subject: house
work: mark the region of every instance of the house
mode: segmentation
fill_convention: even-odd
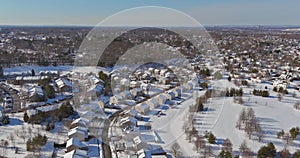
[[[145,84],[141,84],[141,89],[145,92],[146,90],[146,92],[150,90],[151,86],[151,84],[147,84],[143,83]]]
[[[128,79],[124,78],[120,81],[120,84],[124,86],[128,86],[130,83],[130,81]]]
[[[88,134],[87,130],[76,127],[76,128],[71,129],[68,133],[68,137],[71,138],[77,138],[81,141],[83,141],[88,138]]]
[[[130,91],[133,97],[143,96],[143,92],[141,88],[133,88],[135,89],[131,89]]]
[[[140,136],[137,136],[133,138],[133,141],[135,145],[137,150],[139,150],[143,149],[148,145],[144,142],[143,142]]]
[[[170,100],[174,99],[176,96],[174,92],[173,91],[169,91],[168,94],[169,94],[171,99],[168,100]]]
[[[41,102],[46,100],[46,95],[45,93],[40,86],[35,86],[30,88],[29,87],[28,93],[28,97],[29,101],[34,102]]]
[[[156,100],[158,99],[152,98],[148,100],[147,99],[146,104],[148,104],[150,108],[150,109],[154,109],[159,106],[159,102]]]
[[[140,129],[141,130],[151,130],[152,126],[150,122],[141,121],[137,121],[137,125]]]
[[[89,122],[89,120],[83,118],[79,118],[77,119],[76,119],[71,123],[70,128],[71,129],[81,126],[83,127],[87,127]]]
[[[59,78],[55,80],[55,82],[60,92],[68,92],[72,90],[72,85],[68,80]]]
[[[178,89],[173,89],[172,91],[175,95],[175,97],[181,97],[181,89],[177,88]]]
[[[132,81],[130,83],[130,88],[136,88],[140,87],[140,82]]]
[[[76,150],[73,150],[69,152],[65,153],[64,158],[88,158],[88,154],[87,151],[78,149],[74,149]]]
[[[159,79],[159,83],[164,84],[165,85],[170,84],[171,80],[169,77],[162,77]]]
[[[167,92],[165,94],[164,92],[164,96],[168,99],[166,100],[170,100],[175,99],[171,97],[173,96]]]
[[[273,82],[273,87],[276,87],[278,91],[281,87],[283,90],[286,90],[288,86],[288,83],[281,80],[277,80]]]
[[[149,112],[150,108],[149,105],[144,102],[141,103],[136,105],[135,108],[136,111],[141,114],[147,114],[145,113]]]
[[[98,96],[104,92],[104,88],[103,85],[99,84],[97,84],[92,86],[91,86],[89,90],[87,90],[87,95],[90,96]]]
[[[128,117],[125,117],[121,119],[120,119],[119,123],[119,127],[124,129],[125,128],[129,126],[136,126],[137,124],[137,119],[134,118],[130,116],[126,116]]]
[[[88,145],[86,143],[82,142],[77,138],[72,138],[68,140],[67,141],[66,146],[67,152],[69,152],[73,150],[79,149],[87,151],[86,150],[88,149]]]
[[[128,110],[127,110],[123,112],[123,115],[128,116],[135,117],[139,114],[138,113],[136,110],[132,109]]]
[[[165,94],[161,94],[156,97],[156,98],[159,104],[165,104],[165,103],[167,100],[168,99]]]
[[[185,92],[186,91],[193,89],[193,84],[189,82],[190,83],[187,83],[183,84],[184,88]]]

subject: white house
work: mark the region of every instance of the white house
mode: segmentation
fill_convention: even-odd
[[[72,138],[77,138],[81,141],[83,141],[88,138],[88,135],[87,130],[83,130],[78,128],[73,128],[75,129],[71,129],[68,133],[68,137],[71,139]]]
[[[136,105],[135,108],[135,109],[138,113],[145,114],[148,112],[149,112],[150,108],[149,105],[144,102],[141,103]]]
[[[130,91],[133,96],[133,97],[142,96],[143,94],[143,92],[141,88],[133,88],[135,89],[131,89]]]
[[[147,99],[146,104],[149,105],[150,109],[154,109],[159,106],[159,103],[156,98],[152,98],[148,100]]]
[[[160,105],[161,104],[165,104],[165,103],[167,100],[166,94],[161,94],[156,97]]]
[[[83,150],[87,150],[88,149],[87,145],[88,146],[85,142],[81,142],[78,138],[72,138],[68,140],[67,141],[66,146],[67,152],[69,152],[73,150],[79,149]]]
[[[30,88],[29,87],[28,93],[28,97],[31,102],[40,102],[45,100],[46,99],[46,95],[45,93],[40,86],[35,86]]]

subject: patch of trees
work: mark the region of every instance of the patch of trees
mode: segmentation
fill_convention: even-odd
[[[25,122],[39,124],[44,122],[55,121],[60,121],[64,118],[66,118],[75,114],[74,110],[72,106],[69,102],[64,102],[59,109],[54,110],[46,112],[38,111],[38,113],[30,117],[29,117],[25,111],[23,119],[24,121]]]
[[[55,92],[54,87],[48,84],[49,85],[46,85],[44,89],[46,94],[48,98],[52,99],[55,98]]]
[[[200,69],[199,72],[200,77],[201,76],[205,76],[206,77],[211,75],[210,72],[211,71],[207,68],[203,69]]]
[[[202,82],[201,84],[200,82],[200,87],[203,89],[207,89],[208,88],[208,84],[206,82]]]
[[[236,123],[236,128],[238,128],[240,130],[244,130],[250,139],[251,139],[252,136],[256,136],[257,137],[259,142],[262,141],[263,136],[263,132],[259,122],[255,115],[255,113],[253,109],[248,107],[247,112],[244,108],[239,115],[238,121]]]
[[[45,86],[50,84],[51,82],[51,78],[45,78],[43,79],[38,81],[38,85],[42,87],[46,87]]]
[[[112,92],[111,85],[112,85],[110,76],[109,76],[102,71],[101,70],[98,74],[98,76],[100,79],[104,81],[104,94],[108,96],[112,94]]]
[[[289,132],[290,133],[285,133],[285,132],[286,131],[282,130],[277,133],[277,138],[282,138],[287,134],[288,134],[291,139],[295,140],[300,133],[300,128],[298,127],[294,127],[290,129]]]
[[[253,95],[257,96],[268,97],[270,96],[268,95],[270,95],[268,90],[258,90],[254,89],[253,91]]]
[[[246,80],[242,80],[241,83],[243,86],[248,86],[248,82]]]
[[[219,153],[219,157],[222,158],[232,158],[232,153],[233,147],[231,146],[233,146],[230,140],[228,139],[229,138],[225,139],[223,144],[222,145],[221,152]]]
[[[298,149],[294,152],[293,157],[294,158],[300,158],[300,149]]]
[[[226,89],[226,95],[225,93],[226,97],[243,96],[243,89],[242,88],[238,89],[232,88],[230,90]]]
[[[230,81],[231,83],[232,78],[230,75],[228,78],[229,83]]]
[[[197,152],[202,154],[205,157],[214,156],[213,153],[212,147],[208,144],[207,143],[210,136],[210,141],[211,143],[215,142],[215,137],[214,135],[210,135],[210,133],[206,132],[205,136],[199,134],[193,124],[194,122],[194,114],[192,113],[191,112],[188,116],[188,121],[184,123],[183,128],[184,131],[186,135],[186,139],[193,143]]]
[[[216,138],[212,132],[207,133],[205,134],[205,138],[207,138],[209,143],[211,144],[215,144],[216,142],[215,143],[216,139]]]
[[[51,123],[47,123],[46,128],[45,130],[48,131],[53,130],[55,127],[55,125],[52,121]]]
[[[276,149],[273,143],[271,142],[269,143],[267,144],[269,145],[261,147],[258,151],[258,158],[268,158],[266,157],[270,158],[274,158],[276,155]]]
[[[241,145],[239,147],[240,155],[243,157],[248,158],[246,157],[250,158],[249,157],[253,156],[253,152],[251,150],[248,146],[246,142],[247,141],[243,141]]]
[[[37,136],[31,139],[28,139],[27,143],[26,141],[26,147],[27,151],[31,151],[31,152],[35,151],[40,150],[41,147],[45,145],[47,141],[47,137],[45,135],[43,136],[39,134]]]
[[[175,158],[181,157],[182,156],[182,152],[180,151],[180,147],[178,143],[176,141],[173,145],[172,143],[171,150],[171,152]]]
[[[288,94],[289,92],[285,89],[282,87],[276,88],[278,87],[275,87],[274,86],[273,91],[278,92],[284,94]]]
[[[2,123],[5,125],[9,124],[10,120],[9,122],[9,116],[7,115],[3,115],[2,119]]]

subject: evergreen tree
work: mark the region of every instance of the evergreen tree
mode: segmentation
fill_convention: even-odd
[[[24,122],[28,122],[29,120],[29,118],[26,112],[24,112],[24,114],[23,118]]]
[[[258,158],[274,158],[276,155],[276,149],[273,143],[272,142],[270,143],[266,146],[261,147],[258,152]]]
[[[3,78],[3,69],[1,65],[0,68],[0,78]]]
[[[35,70],[33,68],[31,71],[31,75],[34,76],[35,76]]]
[[[211,133],[210,133],[208,137],[208,142],[211,144],[215,144],[216,137]]]

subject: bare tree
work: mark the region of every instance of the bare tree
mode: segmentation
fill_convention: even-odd
[[[283,145],[284,143],[284,148],[288,148],[288,146],[292,143],[292,139],[289,133],[287,131],[282,137]]]
[[[2,154],[6,155],[8,146],[9,146],[9,143],[6,139],[4,142],[4,153]]]
[[[283,98],[283,94],[282,93],[278,93],[277,95],[279,103],[280,102],[281,102]]]
[[[210,145],[206,145],[204,148],[203,155],[205,158],[207,157],[211,157],[213,154],[212,147]]]
[[[242,144],[240,145],[239,149],[241,156],[247,158],[252,156],[252,153],[250,149],[247,145],[246,141],[244,140]]]
[[[194,142],[197,152],[198,152],[203,148],[205,147],[205,141],[203,136],[201,136],[197,135],[196,138],[195,142]]]
[[[180,147],[178,143],[175,142],[171,147],[171,151],[174,157],[177,158],[181,156],[182,154],[180,151]]]
[[[11,142],[12,144],[14,148],[15,146],[15,139],[12,133],[11,132],[8,138]]]
[[[29,125],[27,129],[27,130],[29,134],[29,138],[33,137],[32,136],[32,129]]]
[[[233,146],[230,140],[228,138],[226,139],[225,140],[223,144],[222,149],[222,150],[226,152],[230,152],[231,154],[233,147],[231,146]]]
[[[252,108],[248,108],[247,111],[246,118],[247,120],[251,120],[255,118],[255,113],[253,109]]]

